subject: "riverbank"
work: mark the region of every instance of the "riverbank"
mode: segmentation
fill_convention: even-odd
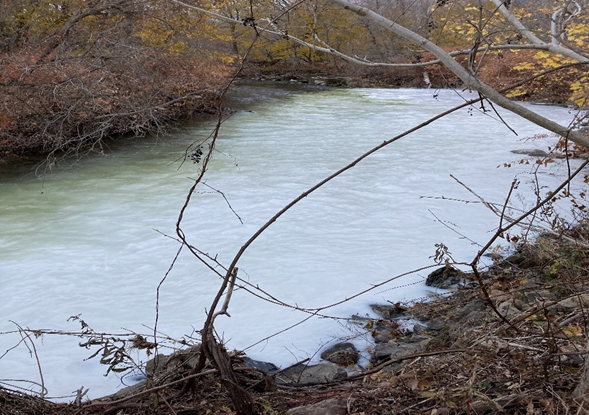
[[[402,310],[402,316],[384,311],[383,318],[361,322],[375,342],[372,361],[363,368],[347,365],[349,376],[311,383],[301,383],[301,376],[284,382],[285,373],[251,368],[240,354],[232,354],[231,361],[240,384],[251,396],[261,412],[271,414],[381,414],[398,413],[409,414],[518,413],[535,414],[558,413],[584,413],[582,395],[587,392],[587,372],[583,367],[589,320],[589,285],[586,280],[589,249],[581,245],[589,236],[584,224],[566,234],[578,243],[565,242],[559,238],[544,236],[529,245],[522,245],[514,255],[499,261],[478,276],[466,273],[451,295],[404,307],[398,304],[389,305],[389,310]],[[69,404],[55,404],[0,388],[1,409],[8,414],[70,414],[141,413],[166,414],[189,413],[235,414],[230,397],[218,382],[217,370],[209,364],[197,374],[190,374],[199,352],[198,346],[186,352],[163,372],[153,376],[150,382],[128,394],[122,393],[96,400]],[[411,318],[419,322],[409,330],[398,325],[399,318]],[[185,390],[183,379],[197,378],[196,388]],[[408,344],[405,353],[384,351]],[[387,341],[376,342],[379,337]]]
[[[226,86],[236,68],[228,65],[208,64],[161,52],[155,52],[135,57],[130,61],[137,69],[133,78],[121,75],[120,62],[109,61],[98,70],[91,68],[91,63],[63,64],[58,74],[49,62],[34,61],[41,51],[32,49],[26,55],[0,56],[0,87],[3,93],[2,104],[6,110],[0,117],[0,163],[9,160],[45,157],[50,164],[61,158],[78,157],[87,152],[101,152],[103,139],[129,134],[141,137],[147,134],[156,134],[164,136],[170,125],[199,113],[213,113],[217,110],[220,91]],[[462,82],[443,65],[393,68],[354,65],[338,60],[331,62],[304,63],[300,61],[287,63],[265,64],[246,63],[239,74],[240,79],[264,81],[285,81],[332,87],[405,88],[462,88]],[[536,69],[522,65],[534,59],[531,52],[520,51],[489,55],[478,74],[483,81],[499,90],[530,78],[528,83],[507,94],[512,98],[534,102],[566,105],[570,104],[573,85],[581,76],[578,68],[572,67],[562,71],[555,71],[537,79],[532,79]],[[80,76],[81,87],[74,86],[53,88],[53,84],[67,84],[69,78]],[[24,75],[20,73],[22,65],[34,65],[36,69]],[[420,59],[426,61],[432,58],[425,54]],[[465,58],[457,58],[461,62],[466,65]],[[396,63],[415,63],[401,60]]]
[[[337,87],[394,88],[462,88],[463,84],[459,78],[444,66],[436,64],[427,66],[404,67],[364,66],[337,60],[332,62],[314,63],[299,62],[255,65],[251,64],[246,65],[240,74],[240,78],[269,81],[285,81]],[[485,64],[480,67],[477,74],[482,81],[499,90],[527,80],[525,84],[507,94],[509,98],[538,103],[572,106],[573,86],[584,73],[581,67],[571,67],[547,73],[543,76],[536,78],[537,68],[529,62],[535,62],[535,51],[519,51],[489,54],[485,58]],[[400,58],[394,63],[409,64],[435,60],[430,54],[424,53],[418,62]],[[465,67],[467,64],[467,56],[459,56],[455,59]]]

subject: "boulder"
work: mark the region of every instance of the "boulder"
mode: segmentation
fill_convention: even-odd
[[[337,380],[346,378],[348,376],[346,371],[338,365],[331,363],[320,364],[307,366],[302,364],[291,367],[276,376],[276,382],[279,384],[287,384],[291,383],[304,384],[309,384],[328,383]]]
[[[275,365],[273,363],[254,360],[248,357],[247,356],[244,360],[244,365],[248,367],[257,369],[265,371],[266,373],[271,375],[276,374],[279,370],[279,368]]]
[[[373,331],[372,334],[375,343],[385,343],[390,342],[390,341],[395,339],[395,336],[389,331]]]
[[[469,316],[474,315],[472,314],[486,309],[487,305],[485,302],[477,299],[473,299],[465,305],[457,310],[454,315],[454,319],[458,321],[467,320],[469,319]]]
[[[427,327],[428,331],[441,331],[445,329],[447,329],[448,326],[445,321],[441,318],[434,318],[425,322]]]
[[[397,338],[401,337],[405,334],[405,330],[402,329],[401,326],[397,320],[378,320],[373,324],[371,333],[376,343],[389,342]]]
[[[165,355],[159,354],[157,355],[146,363],[146,373],[148,376],[156,376],[164,372],[177,370],[183,368],[189,370],[193,369],[196,366],[199,359],[200,345],[196,345],[184,350],[179,350],[170,355]]]
[[[375,347],[372,357],[373,362],[378,362],[387,359],[393,359],[401,357],[407,355],[415,353],[421,350],[421,347],[419,343],[378,343]]]
[[[497,305],[497,310],[502,316],[508,320],[511,320],[520,316],[521,312],[515,304],[514,301],[505,301]]]
[[[580,294],[580,295],[563,299],[563,300],[558,301],[558,303],[548,309],[556,308],[565,312],[569,312],[573,310],[578,308],[580,309],[589,307],[589,294]]]
[[[426,285],[438,288],[446,289],[458,283],[463,277],[463,273],[459,270],[449,265],[444,266],[435,270],[429,274],[426,280]]]
[[[337,364],[341,366],[349,366],[357,363],[360,357],[360,355],[358,351],[353,344],[348,342],[339,343],[327,349],[321,353],[321,358],[330,362]]]
[[[400,317],[404,315],[408,308],[402,306],[399,302],[395,304],[388,305],[378,304],[370,304],[370,307],[375,314],[384,319],[388,320]]]

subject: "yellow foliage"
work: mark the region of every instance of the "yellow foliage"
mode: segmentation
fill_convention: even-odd
[[[528,93],[528,91],[524,88],[520,86],[508,92],[506,95],[509,98],[521,98],[525,97]]]
[[[589,101],[589,75],[585,75],[571,85],[572,94],[569,100],[574,104],[580,107],[588,105]]]
[[[513,69],[519,71],[532,70],[535,68],[535,64],[531,62],[521,62],[513,67]]]
[[[26,30],[30,35],[43,34],[59,29],[62,25],[70,19],[71,15],[67,10],[50,3],[44,2],[37,2],[21,9],[14,13],[14,21],[18,27]]]
[[[585,23],[575,23],[570,25],[569,25],[567,33],[568,35],[568,41],[574,44],[579,47],[586,47],[589,42],[589,25]]]

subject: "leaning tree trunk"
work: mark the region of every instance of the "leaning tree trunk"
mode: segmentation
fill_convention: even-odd
[[[445,66],[463,81],[466,87],[474,89],[494,103],[546,129],[572,141],[589,150],[589,136],[578,131],[574,131],[551,120],[505,97],[492,87],[483,82],[461,65],[450,55],[439,46],[413,31],[364,7],[358,5],[346,0],[328,0],[365,18],[422,48],[433,54]],[[578,55],[579,62],[589,63],[589,58]],[[537,45],[538,49],[548,49],[548,45]]]

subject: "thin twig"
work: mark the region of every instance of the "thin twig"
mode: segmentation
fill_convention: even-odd
[[[32,351],[30,348],[29,350],[34,356],[37,366],[40,378],[40,382],[41,390],[39,393],[40,397],[43,398],[47,395],[48,391],[46,387],[45,388],[45,383],[42,369],[39,357],[36,348],[34,341],[30,338],[32,333],[28,333],[17,323],[11,320],[9,321],[17,326],[19,330],[21,336],[26,333],[23,339],[28,348],[27,341],[29,341],[32,348]]]

